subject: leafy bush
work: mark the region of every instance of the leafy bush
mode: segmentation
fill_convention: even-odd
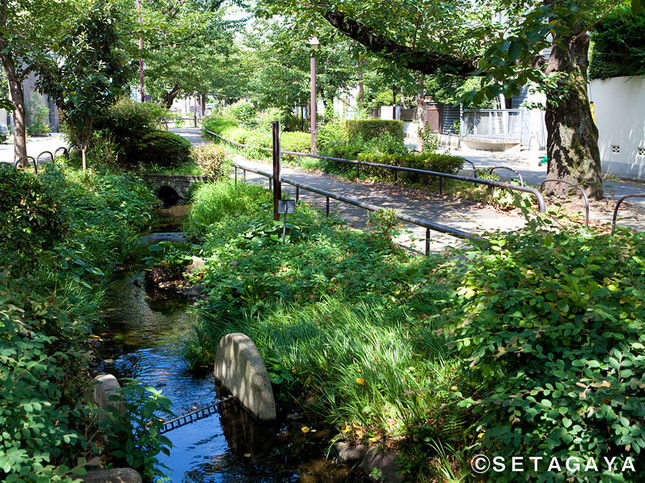
[[[284,130],[285,128],[285,122],[288,116],[282,109],[274,108],[270,108],[258,114],[258,125],[261,129],[268,130],[272,129],[272,123],[276,121],[280,121]]]
[[[300,132],[281,132],[281,146],[283,150],[306,153],[311,152],[311,137],[310,133]],[[271,145],[266,146],[271,148]]]
[[[595,31],[592,35],[592,46],[589,73],[591,79],[602,79],[621,76],[645,75],[645,14],[633,15],[629,12],[629,6],[618,6],[595,26]]]
[[[30,136],[43,136],[48,134],[51,132],[51,128],[49,124],[49,108],[43,104],[42,100],[38,97],[35,97],[29,104],[27,115],[29,122],[27,126],[27,131]]]
[[[0,265],[18,268],[22,265],[30,265],[37,262],[37,257],[42,250],[50,248],[65,234],[66,224],[59,201],[51,195],[36,175],[15,169],[9,163],[1,163],[0,168]]]
[[[241,100],[227,107],[224,111],[224,116],[232,119],[241,125],[248,128],[253,128],[257,126],[256,109],[252,102],[244,100]]]
[[[120,151],[119,162],[122,166],[133,167],[139,159],[140,153],[140,143],[145,136],[156,131],[160,126],[160,121],[169,115],[167,109],[157,104],[151,103],[140,103],[128,98],[124,98],[111,107],[104,116],[96,120],[96,130],[102,130],[110,132]]]
[[[121,388],[121,394],[112,397],[124,399],[126,412],[125,417],[113,406],[108,406],[108,412],[101,424],[102,430],[112,436],[108,441],[112,456],[123,465],[139,470],[147,481],[154,481],[154,476],[162,476],[163,472],[157,466],[157,455],[162,452],[168,455],[172,446],[171,440],[159,433],[164,428],[160,416],[175,416],[170,410],[172,402],[162,394],[159,390],[135,380]]]
[[[131,157],[144,165],[149,164],[154,164],[160,166],[174,166],[183,163],[189,162],[191,158],[191,142],[179,135],[167,131],[157,130],[144,135],[136,144],[136,150]]]
[[[641,233],[621,232],[614,236],[594,230],[554,231],[547,219],[530,221],[528,230],[494,238],[490,246],[482,246],[470,253],[467,261],[456,266],[461,270],[450,316],[455,320],[453,331],[459,353],[467,362],[465,387],[475,388],[473,398],[465,400],[481,418],[482,442],[488,454],[504,456],[523,455],[564,460],[568,457],[578,458],[582,466],[591,457],[600,463],[603,457],[617,457],[619,469],[628,456],[637,461],[645,447],[642,423],[645,413],[645,394],[643,390],[645,351],[643,324],[645,317],[645,236]],[[540,479],[558,478],[557,474],[547,472],[546,464],[539,473]],[[512,472],[498,474],[497,478],[514,479]]]
[[[201,169],[203,175],[206,176],[215,181],[219,180],[226,175],[225,168],[225,161],[228,155],[227,151],[222,147],[218,145],[208,144],[201,144],[192,147],[192,156]]]
[[[44,239],[42,251],[29,252],[35,262],[18,274],[7,270],[6,260],[17,259],[16,248],[2,249],[0,263],[0,379],[2,383],[0,402],[0,478],[4,481],[70,481],[77,470],[81,471],[85,461],[81,456],[89,457],[104,455],[104,443],[97,434],[97,414],[89,407],[87,390],[91,387],[87,367],[90,354],[87,343],[89,326],[100,319],[99,309],[110,277],[106,277],[125,259],[136,244],[138,231],[149,223],[155,198],[141,181],[126,175],[74,171],[57,159],[56,164],[48,164],[37,178],[23,180],[19,172],[11,182],[11,187],[31,186],[15,197],[37,208],[51,203],[52,217],[46,228],[40,228],[40,215],[20,217],[15,221],[1,224],[5,230],[0,241],[17,239],[22,236]],[[56,221],[62,228],[51,238],[48,233]],[[43,232],[29,232],[34,221]],[[2,193],[0,202],[13,198]],[[108,440],[117,437],[109,432],[105,435]],[[31,191],[43,194],[34,198]]]
[[[68,470],[76,465],[75,454],[80,453],[80,446],[87,444],[82,425],[88,418],[89,411],[79,396],[78,379],[88,361],[88,354],[79,341],[85,335],[85,326],[72,321],[51,295],[43,295],[21,280],[8,280],[0,270],[0,378],[2,382],[2,395],[0,399],[0,437],[3,443],[0,447],[0,478],[4,481],[53,481],[64,479]]]
[[[345,120],[341,123],[345,139],[350,142],[355,138],[359,138],[366,141],[381,137],[386,134],[388,134],[402,143],[404,140],[403,121],[393,120],[363,119],[358,120]]]

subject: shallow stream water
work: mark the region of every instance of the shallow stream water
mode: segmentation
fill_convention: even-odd
[[[326,430],[305,434],[301,432],[298,425],[281,422],[267,425],[257,423],[233,400],[221,405],[217,414],[165,433],[174,445],[169,456],[159,454],[160,461],[166,468],[167,481],[209,482],[320,481],[358,481],[351,474],[351,467],[324,459],[324,454],[331,435]],[[115,375],[118,379],[133,378],[161,390],[173,403],[172,412],[179,415],[213,402],[218,397],[216,383],[213,374],[195,375],[190,372],[181,354],[183,340],[189,335],[194,317],[191,300],[178,297],[162,300],[152,298],[145,290],[141,273],[134,270],[125,275],[112,286],[105,317],[107,330],[101,352],[104,361],[101,370]],[[185,209],[163,210],[167,218],[158,222],[156,231],[162,233],[177,231],[177,223],[185,213]]]

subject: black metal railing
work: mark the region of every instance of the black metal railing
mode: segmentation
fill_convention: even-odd
[[[61,146],[54,151],[54,154],[50,151],[44,151],[40,153],[37,157],[29,156],[24,156],[15,161],[13,165],[16,169],[20,164],[22,162],[31,160],[34,168],[34,174],[38,174],[38,164],[41,163],[41,157],[44,155],[48,155],[50,158],[50,162],[53,162],[58,156],[59,151],[63,150],[63,157],[69,158],[69,150],[67,147]]]
[[[355,165],[357,178],[361,166],[389,169],[398,172],[405,172],[433,176],[439,178],[439,185],[441,195],[443,190],[442,179],[448,179],[485,185],[515,191],[525,192],[535,196],[538,202],[539,211],[542,212],[546,211],[546,206],[543,197],[539,191],[531,187],[514,185],[493,181],[456,175],[452,174],[399,166],[355,160],[325,156],[313,154],[281,150],[281,154],[312,158],[332,161]],[[228,139],[209,130],[205,130],[205,132],[214,136],[242,149],[247,149],[249,146]],[[272,152],[271,148],[258,148],[263,151]]]
[[[632,195],[627,195],[622,197],[618,200],[613,213],[611,234],[612,232],[612,235],[615,231],[617,218],[617,214],[620,207],[624,200],[631,198],[645,198],[645,194],[634,194]]]
[[[486,239],[470,233],[399,212],[395,212],[396,219],[422,227],[426,229],[425,238],[425,254],[429,256],[430,250],[430,232],[435,231],[459,238],[474,241],[487,241]],[[370,211],[376,211],[382,209],[382,207],[351,198],[298,182],[287,177],[281,177],[280,182],[296,187],[296,201],[299,201],[299,195],[300,189],[322,195],[326,198],[325,209],[326,215],[329,216],[330,206],[330,199],[332,199]],[[236,184],[238,177],[237,169],[242,170],[245,183],[247,171],[269,178],[269,188],[273,179],[273,174],[236,163],[233,163],[235,172],[234,177]]]

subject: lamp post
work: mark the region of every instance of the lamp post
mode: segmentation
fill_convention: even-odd
[[[315,52],[319,46],[319,39],[314,35],[309,41],[311,52],[310,70],[311,72],[311,106],[310,110],[311,118],[311,154],[317,154],[317,149],[316,142],[317,138],[316,123],[316,67]]]
[[[144,81],[144,63],[142,55],[143,55],[143,39],[142,34],[140,31],[138,42],[139,52],[140,56],[139,61],[140,87],[141,103],[145,102]],[[141,28],[140,23],[141,25],[141,0],[137,0],[137,4],[136,5],[137,9],[138,17],[139,28]]]

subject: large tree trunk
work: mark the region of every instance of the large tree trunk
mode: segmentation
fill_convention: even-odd
[[[13,112],[14,120],[14,161],[22,157],[27,156],[25,113],[24,92],[22,84],[16,73],[14,65],[6,56],[2,56],[3,64],[7,74],[12,102],[15,108]]]
[[[562,76],[555,89],[547,92],[546,126],[548,133],[547,144],[548,166],[548,178],[564,179],[582,185],[588,196],[593,199],[603,199],[600,155],[598,147],[598,131],[592,119],[586,87],[587,77],[589,38],[585,33],[576,38],[575,28],[570,38],[561,38],[554,41],[551,55],[547,64],[546,73]],[[550,183],[545,186],[545,192],[565,196],[571,188],[562,183]]]

